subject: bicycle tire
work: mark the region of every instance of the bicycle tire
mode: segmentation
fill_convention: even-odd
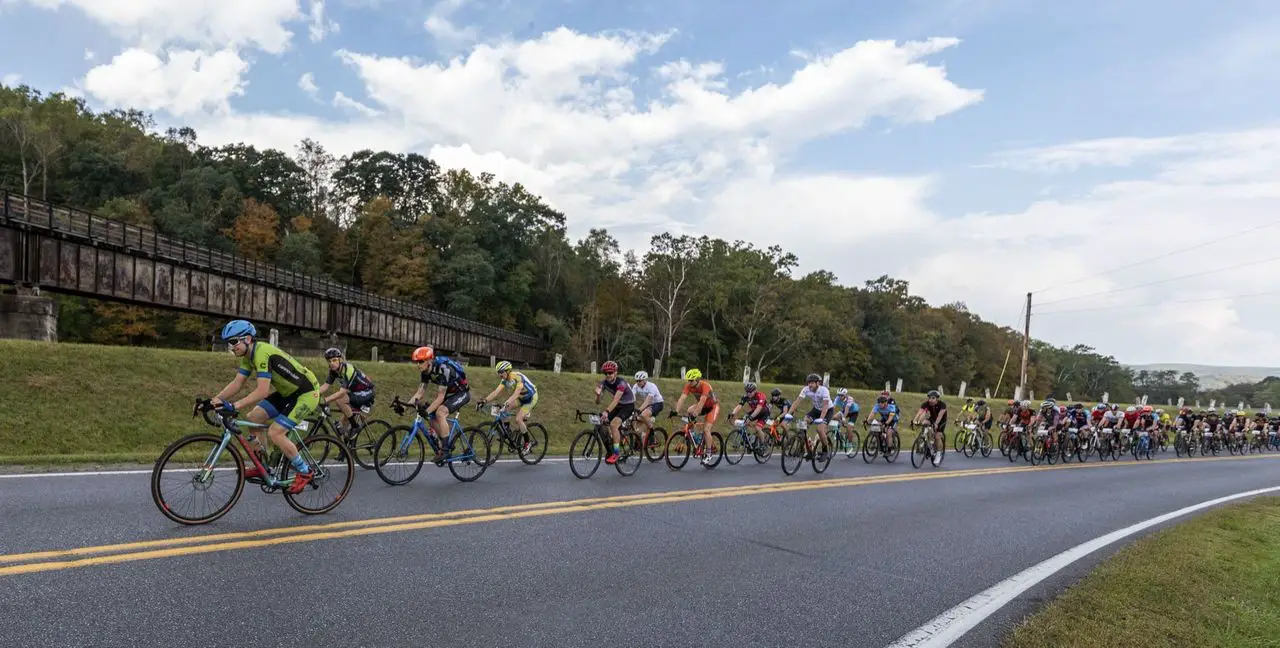
[[[490,439],[490,453],[485,467],[493,465],[502,455],[505,449],[508,445],[508,439],[495,420],[486,425],[477,425],[467,429],[463,432],[480,431],[486,434]],[[513,434],[515,430],[510,430]]]
[[[729,434],[722,447],[724,460],[730,465],[737,465],[745,456],[746,446],[744,437],[745,431],[742,429],[734,429]]]
[[[753,456],[758,464],[763,464],[768,462],[773,454],[774,446],[771,438],[766,434],[765,440],[762,442],[756,436],[755,446],[753,450]]]
[[[173,442],[163,451],[154,464],[151,479],[151,490],[153,501],[162,514],[172,521],[189,526],[211,523],[222,517],[233,508],[243,494],[244,486],[244,460],[235,446],[229,444],[225,447],[231,453],[235,468],[233,491],[226,504],[219,507],[212,513],[199,517],[186,517],[173,512],[160,491],[160,484],[163,468],[176,453],[185,446],[197,442],[203,441],[211,443],[215,447],[221,444],[223,436],[204,433],[198,433],[185,436]]]
[[[624,477],[633,476],[645,459],[643,453],[644,447],[640,434],[634,431],[621,435],[620,454],[615,465],[617,472]]]
[[[709,463],[705,462],[700,462],[703,467],[708,470],[716,468],[724,456],[725,443],[722,435],[718,432],[712,431],[709,436],[709,439],[704,438],[704,443],[715,446],[714,451],[707,453],[707,448],[703,448],[707,457],[714,458]],[[706,443],[709,441],[713,443]]]
[[[303,445],[306,449],[303,455],[310,455],[314,463],[310,467],[313,472],[313,481],[299,494],[290,494],[287,488],[281,491],[287,503],[298,512],[310,515],[324,514],[336,508],[345,498],[349,492],[354,479],[355,469],[355,462],[351,452],[338,452],[337,449],[346,449],[346,443],[337,437],[329,435],[315,435],[303,440]],[[333,475],[341,479],[342,487],[337,496],[326,505],[317,507],[304,506],[299,500],[309,490],[317,490],[323,483],[327,483],[327,477],[334,474],[334,470],[323,471],[322,466],[324,461],[315,459],[310,446],[323,443],[334,446],[334,460],[340,464],[337,468],[343,475]],[[292,467],[286,463],[285,476],[292,471]],[[328,447],[323,455],[328,456]]]
[[[664,453],[665,461],[669,469],[675,471],[681,470],[687,463],[690,457],[691,451],[691,441],[682,429],[673,433],[668,437]]]
[[[901,438],[896,429],[889,434],[889,444],[888,448],[883,448],[881,453],[888,463],[895,463],[901,451]]]
[[[532,445],[528,451],[524,451],[523,440],[518,454],[521,461],[527,465],[537,465],[546,456],[549,440],[546,428],[540,423],[526,423],[527,436]]]
[[[666,448],[668,437],[665,429],[658,426],[651,426],[649,432],[647,442],[645,448],[645,456],[648,461],[652,463],[664,459],[666,452]]]
[[[412,426],[402,425],[393,427],[382,435],[375,447],[374,455],[375,471],[385,484],[399,486],[409,483],[418,475],[422,468],[426,457],[425,446],[422,435],[414,433]],[[416,460],[403,462],[415,466],[407,477],[397,479],[390,476],[392,468],[403,463],[395,460],[404,436],[397,436],[400,431],[414,436],[404,456],[407,460],[416,446],[417,456]]]
[[[918,436],[913,442],[911,450],[911,459],[912,467],[918,469],[923,465],[925,452],[925,442],[923,436]]]
[[[476,480],[486,472],[488,466],[492,465],[492,440],[483,429],[473,429],[469,431],[464,430],[455,437],[449,445],[448,456],[453,457],[455,449],[467,448],[467,452],[457,454],[472,454],[472,458],[462,459],[449,459],[446,463],[451,474],[460,482],[468,483]],[[473,473],[462,474],[463,470],[474,465],[478,469]]]
[[[863,439],[862,452],[861,452],[864,463],[870,464],[874,462],[880,452],[880,446],[879,435],[869,430],[867,436]]]
[[[855,430],[850,430],[851,436],[846,437],[847,441],[845,453],[847,459],[852,459],[860,453],[862,440],[860,434]]]
[[[594,429],[588,429],[579,433],[571,443],[569,461],[571,472],[580,479],[588,479],[597,471],[603,459],[603,449]]]
[[[993,435],[988,431],[984,431],[982,437],[982,444],[980,448],[980,452],[984,458],[989,458],[993,451]]]
[[[795,431],[789,431],[783,439],[782,444],[782,452],[781,459],[782,469],[785,475],[790,476],[796,474],[804,461],[805,447],[805,441],[803,437]],[[792,467],[788,467],[789,460],[792,464]]]
[[[380,420],[367,421],[352,440],[351,447],[356,462],[362,469],[371,470],[375,468],[374,452],[377,442],[385,432],[392,427],[388,421]]]
[[[816,441],[813,455],[810,461],[813,471],[817,474],[821,474],[826,471],[832,461],[832,457],[835,453],[835,449],[831,445],[829,440],[825,442],[819,437]],[[818,460],[821,455],[823,460]]]

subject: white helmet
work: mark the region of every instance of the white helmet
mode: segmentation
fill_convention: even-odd
[[[837,395],[842,397],[848,395],[848,389],[846,388],[840,388],[838,391]]]
[[[1127,413],[1132,413],[1136,412],[1136,407],[1134,406],[1129,406],[1125,409]]]
[[[633,378],[637,381],[647,381],[649,377],[646,371],[637,371]]]

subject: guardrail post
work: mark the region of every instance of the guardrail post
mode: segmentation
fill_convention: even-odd
[[[562,364],[563,356],[559,353],[555,354],[553,369],[555,373],[559,374],[562,370]]]
[[[371,362],[378,362],[378,346],[374,345],[371,350]]]

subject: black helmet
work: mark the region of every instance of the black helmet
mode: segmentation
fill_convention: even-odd
[[[986,404],[986,400],[981,398],[977,400],[976,405],[981,406],[985,406]]]
[[[822,377],[815,373],[810,373],[806,379],[806,383],[815,382],[822,382]]]
[[[936,390],[930,390],[927,394],[928,399],[929,398],[939,398],[940,396],[939,392]]]
[[[771,391],[771,396],[774,397],[778,397],[782,396],[782,392],[780,389],[776,388]]]
[[[744,386],[744,391],[749,394],[754,393],[757,389],[757,385],[752,382],[747,382]]]
[[[888,402],[888,397],[881,395],[879,397],[878,395],[876,402],[880,404],[883,404]]]
[[[324,357],[327,359],[339,358],[343,357],[342,351],[336,348],[328,348],[324,353]]]

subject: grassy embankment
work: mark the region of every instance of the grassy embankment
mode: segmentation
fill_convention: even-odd
[[[1233,647],[1280,646],[1280,497],[1267,497],[1219,509],[1141,540],[1118,552],[1068,591],[1019,626],[1005,642],[1005,648],[1074,647],[1078,648]]]
[[[0,340],[0,356],[5,359],[0,379],[0,463],[33,464],[132,462],[150,463],[173,439],[203,428],[205,424],[189,417],[194,396],[212,396],[235,375],[236,360],[228,353]],[[594,378],[587,374],[529,371],[541,394],[534,417],[548,427],[552,453],[565,454],[572,437],[585,426],[574,422],[574,409],[594,409]],[[356,362],[377,384],[379,394],[373,417],[402,422],[387,406],[396,394],[407,400],[417,388],[418,372],[409,364]],[[741,394],[738,380],[712,380],[723,402],[729,402],[717,428],[726,431],[728,412]],[[490,367],[469,367],[475,401],[497,383]],[[672,378],[656,381],[672,405],[682,383]],[[850,390],[865,411],[874,402],[875,390]],[[924,395],[907,393],[896,395],[901,405],[913,411]],[[322,380],[327,371],[322,358],[301,358]],[[468,407],[461,418],[468,425],[488,418]],[[765,384],[763,390],[781,386],[788,398],[795,398],[800,386]],[[958,409],[959,400],[948,396],[948,405]],[[910,438],[904,438],[904,450],[909,451]],[[673,421],[664,421],[664,426],[671,430]]]

